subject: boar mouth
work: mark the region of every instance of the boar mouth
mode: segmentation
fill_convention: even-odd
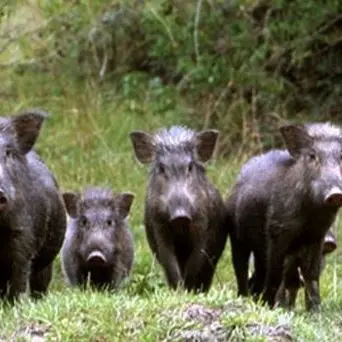
[[[337,187],[333,187],[326,196],[325,195],[324,201],[327,205],[340,207],[341,205],[342,207],[342,191],[341,189]]]
[[[101,267],[105,267],[107,264],[107,260],[105,256],[102,252],[98,251],[92,251],[88,256],[86,260],[88,267],[93,268]]]

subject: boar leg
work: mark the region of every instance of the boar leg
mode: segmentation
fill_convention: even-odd
[[[286,288],[285,287],[285,283],[286,282],[282,281],[280,286],[277,291],[276,295],[275,302],[280,304],[280,306],[285,307],[289,306],[288,305],[288,292]]]
[[[265,284],[266,272],[266,256],[264,252],[264,251],[255,250],[253,251],[254,257],[254,265],[255,269],[253,275],[253,281],[250,281],[249,289],[252,295],[257,299],[262,292]]]
[[[79,270],[75,270],[73,274],[69,274],[69,276],[68,281],[71,286],[78,286],[82,289],[85,289],[87,285],[88,277],[88,272],[82,269],[77,269]]]
[[[9,288],[8,299],[11,304],[18,298],[21,293],[25,293],[27,286],[29,278],[31,266],[31,261],[25,260],[19,259],[21,260],[13,260],[12,269],[12,276],[9,283]]]
[[[317,244],[312,244],[308,249],[306,257],[303,258],[301,265],[301,269],[304,280],[305,292],[305,302],[307,310],[318,310],[321,302],[319,287],[319,280],[323,241],[321,241]]]
[[[7,272],[3,272],[5,273],[0,276],[0,298],[2,298],[6,297],[8,285],[8,276]]]
[[[205,248],[195,248],[186,263],[184,273],[184,285],[188,291],[207,292],[211,285],[213,276],[218,258],[210,258]]]
[[[265,289],[262,298],[270,307],[274,307],[276,295],[282,281],[284,265],[284,261],[286,256],[285,244],[281,244],[277,238],[271,238],[269,248],[267,259],[267,274],[266,278]]]
[[[36,299],[40,298],[47,293],[47,292],[50,282],[52,278],[53,268],[53,263],[50,263],[49,265],[42,269],[38,271],[34,270],[32,270],[30,277],[30,288],[31,296]]]
[[[167,280],[168,283],[171,288],[176,289],[182,283],[182,279],[181,274],[176,256],[175,256],[173,248],[168,247],[164,245],[159,247],[158,254],[158,258],[164,270]]]
[[[171,244],[164,241],[159,241],[160,236],[157,235],[158,250],[157,257],[158,260],[162,266],[169,286],[173,289],[175,289],[182,284],[182,278],[181,274],[176,255],[175,254],[174,248]]]
[[[233,265],[237,281],[238,291],[238,296],[248,296],[248,277],[249,257],[251,252],[249,248],[247,248],[244,244],[240,243],[233,237],[231,237],[231,252]],[[253,282],[254,284],[255,278]]]
[[[284,277],[283,281],[286,292],[286,302],[282,303],[281,304],[285,307],[287,307],[291,309],[294,308],[297,296],[297,294],[301,284],[297,261],[298,260],[293,260],[291,258],[285,267]]]

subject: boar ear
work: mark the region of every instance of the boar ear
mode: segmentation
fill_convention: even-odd
[[[331,234],[327,234],[325,237],[323,245],[323,252],[324,256],[326,254],[332,253],[337,247],[336,241],[335,237]]]
[[[286,125],[281,127],[280,128],[280,132],[283,138],[286,145],[287,149],[291,155],[295,158],[299,158],[302,148],[309,148],[313,143],[313,139],[307,132],[306,128],[302,125]]]
[[[208,130],[204,130],[196,134],[196,148],[199,160],[202,162],[206,162],[207,161],[212,157],[216,144],[219,133],[219,130],[209,129]]]
[[[63,198],[67,212],[68,213],[70,217],[75,218],[77,215],[77,204],[80,197],[81,196],[77,193],[73,192],[64,192],[62,196],[63,196]]]
[[[122,219],[126,218],[128,215],[135,196],[133,193],[119,193],[117,197],[117,204],[119,217]]]
[[[153,138],[150,134],[140,131],[134,131],[130,133],[130,136],[135,154],[135,155],[139,162],[143,164],[148,164],[152,162],[154,158],[155,154],[155,147],[153,142]]]
[[[25,154],[31,150],[37,139],[43,122],[46,117],[47,117],[47,113],[37,109],[33,109],[25,112],[25,113],[12,117],[11,122],[13,128],[15,132],[17,142],[19,146],[20,151]]]

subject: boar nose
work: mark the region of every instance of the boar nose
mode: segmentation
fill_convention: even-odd
[[[330,235],[326,235],[325,240],[324,238],[323,251],[323,255],[331,253],[337,248],[337,244],[335,239],[334,236]]]
[[[100,251],[97,250],[90,253],[87,258],[87,263],[89,267],[102,267],[106,265],[107,261],[105,255]]]
[[[329,205],[338,206],[342,206],[342,191],[338,186],[337,188],[336,186],[332,188],[325,197],[324,202]]]
[[[8,202],[7,196],[5,195],[4,191],[0,189],[0,211],[2,211],[6,209]]]
[[[183,208],[178,208],[171,214],[170,219],[170,221],[172,225],[172,226],[179,227],[188,227],[190,224],[192,220],[190,213],[189,213]]]

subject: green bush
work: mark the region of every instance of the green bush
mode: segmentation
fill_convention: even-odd
[[[49,21],[37,32],[20,40],[25,47],[26,57],[38,61],[27,65],[21,63],[17,69],[21,72],[29,67],[56,74],[67,73],[69,77],[98,83],[99,87],[115,86],[126,97],[149,97],[155,104],[153,108],[155,115],[175,115],[180,123],[190,124],[196,128],[211,126],[220,128],[223,137],[220,149],[222,153],[250,151],[254,152],[279,144],[279,138],[274,138],[277,127],[285,120],[340,120],[342,67],[340,62],[342,55],[342,6],[339,1],[261,0],[257,1],[199,0],[186,2],[177,0],[131,1],[84,1],[72,2],[59,0],[37,4],[43,20]],[[139,110],[132,101],[132,110]]]

